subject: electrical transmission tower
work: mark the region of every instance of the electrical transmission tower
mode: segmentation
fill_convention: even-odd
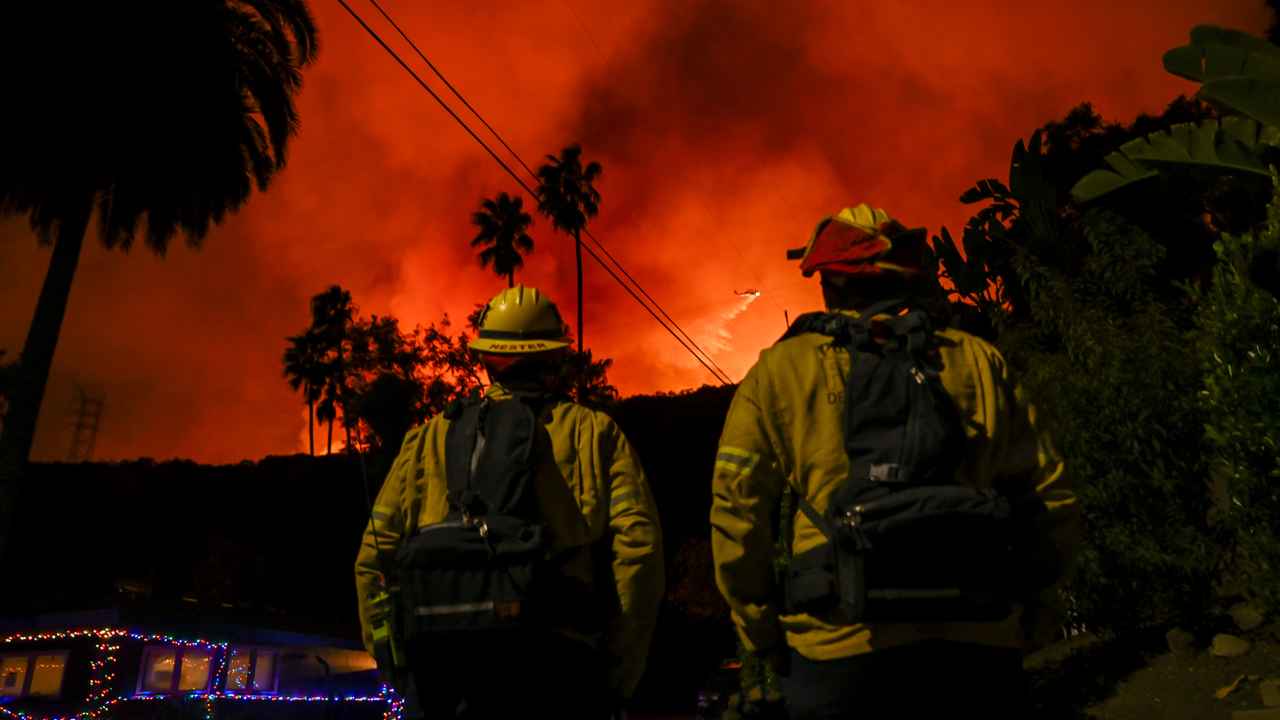
[[[92,459],[97,434],[105,401],[105,394],[99,398],[89,398],[82,388],[78,388],[73,402],[79,405],[71,410],[77,415],[75,421],[68,424],[75,429],[67,459],[68,462],[88,461]]]

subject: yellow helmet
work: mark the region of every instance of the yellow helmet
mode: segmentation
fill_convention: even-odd
[[[517,286],[504,290],[492,299],[481,315],[478,338],[469,343],[469,347],[480,352],[510,354],[531,354],[565,347],[570,344],[567,329],[554,303],[536,289]]]

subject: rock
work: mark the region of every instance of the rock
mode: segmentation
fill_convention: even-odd
[[[1231,608],[1228,613],[1239,629],[1246,632],[1260,627],[1265,621],[1265,616],[1255,608],[1247,603],[1238,603]]]
[[[769,703],[775,703],[781,701],[782,697],[779,691],[775,689],[769,689],[765,695],[765,701]]]
[[[764,698],[764,692],[763,687],[757,686],[752,688],[747,692],[746,699],[749,701],[758,703]]]
[[[1267,679],[1260,683],[1260,691],[1263,702],[1268,708],[1280,706],[1280,680],[1272,679]]]
[[[1170,651],[1181,658],[1188,658],[1194,655],[1196,651],[1194,636],[1189,632],[1179,627],[1175,627],[1166,634],[1166,640]]]
[[[756,715],[759,713],[759,707],[751,702],[747,702],[742,707],[742,713],[744,717]]]
[[[1212,640],[1210,651],[1213,656],[1220,657],[1238,657],[1247,654],[1253,646],[1251,642],[1229,634],[1216,634]]]
[[[723,720],[742,720],[743,716],[740,712],[734,709],[727,709],[722,713],[721,718]]]

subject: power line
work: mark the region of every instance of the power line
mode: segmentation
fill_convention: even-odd
[[[518,155],[448,81],[438,69],[432,64],[407,35],[381,7],[375,0],[369,0],[373,5],[436,75],[450,90],[494,136],[521,165],[536,179],[536,173],[528,167]]]
[[[625,269],[584,226],[583,231],[600,249],[623,273],[650,301],[662,314],[690,343],[694,342],[657,303],[648,294],[640,285]],[[714,361],[709,354],[699,348],[699,350],[706,358],[725,378],[729,378],[728,374],[723,371]],[[694,346],[699,347],[695,344]]]
[[[344,0],[337,0],[361,25],[418,83],[425,90],[469,133],[501,166],[527,190],[529,189],[515,174],[493,151],[486,143],[477,136],[419,76],[376,34]]]
[[[459,123],[476,142],[480,144],[501,167],[527,192],[532,196],[536,198],[536,193],[517,175],[513,172],[511,168],[497,156],[491,148],[481,139],[471,129],[450,107],[403,61],[381,38],[376,32],[372,30],[354,10],[343,0],[337,0],[353,17],[375,40],[383,49],[395,59],[397,63],[417,81],[419,85],[429,93],[445,111]],[[718,367],[714,369],[707,362],[711,357],[699,348],[696,352],[693,348],[698,346],[690,338],[688,344],[684,341],[646,304],[640,298],[631,288],[627,286],[615,272],[604,263],[599,256],[586,245],[582,245],[595,260],[643,307],[662,325],[665,330],[669,333],[687,350],[720,382],[725,385],[731,384],[731,378],[721,370],[717,373]],[[499,136],[499,140],[504,145],[526,170],[533,174],[513,150],[502,141]],[[588,235],[602,251],[608,254],[598,240],[588,233]],[[609,256],[624,274],[627,273],[616,260]],[[645,294],[656,307],[661,310],[660,306],[646,293]],[[408,39],[395,23],[391,22],[406,40]],[[627,274],[627,275],[643,293],[644,291],[637,282]],[[479,118],[479,114],[467,103],[468,108]],[[462,100],[460,94],[450,85],[450,89]],[[496,137],[498,137],[497,133],[486,123],[485,124]],[[439,71],[432,66],[433,71],[440,75]],[[379,8],[385,18],[386,13]],[[702,359],[705,354],[707,360]],[[420,50],[418,55],[422,56]],[[689,347],[691,343],[694,347]],[[417,50],[416,45],[413,49]],[[666,315],[665,310],[662,314]],[[480,122],[484,122],[482,118]],[[683,330],[679,331],[683,334]],[[674,326],[674,321],[671,321]],[[466,104],[465,100],[462,101]]]
[[[770,289],[755,270],[712,210],[709,204],[691,180],[677,157],[668,150],[666,142],[657,131],[625,82],[609,60],[581,18],[572,7],[568,0],[563,1],[568,10],[572,14],[618,84],[628,96],[644,123],[683,178],[720,232],[755,278],[757,283],[764,291],[779,310],[783,310]],[[791,213],[784,196],[782,198],[783,204]],[[775,180],[774,184],[781,197],[781,192]],[[799,225],[792,212],[792,221]],[[772,179],[771,172],[766,164],[766,169]]]
[[[427,65],[433,72],[449,89],[471,112],[507,150],[516,160],[535,180],[539,180],[538,176],[502,138],[499,134],[493,127],[489,125],[475,108],[469,104],[461,94],[430,61],[392,18],[381,7],[375,0],[369,0],[373,5],[401,36]],[[605,247],[600,242],[589,230],[584,227],[583,231],[591,240],[609,259],[623,274],[644,296],[663,317],[668,322],[680,333],[697,352],[695,358],[698,352],[708,361],[701,363],[706,367],[708,362],[714,367],[712,374],[716,376],[718,380],[725,384],[731,384],[731,379],[728,374],[723,371],[707,352],[703,351],[697,344],[661,307],[643,288],[638,281],[634,279],[621,263],[609,253]],[[523,188],[533,196],[536,197],[535,193],[517,177],[516,180]],[[609,270],[601,260],[592,253],[598,263],[607,270]],[[625,288],[628,287],[614,274],[614,278]],[[665,326],[662,320],[655,315],[655,319]],[[637,300],[643,307],[645,303],[641,302],[637,296]],[[653,315],[652,309],[649,314]],[[511,173],[510,169],[507,168],[508,172]],[[756,280],[760,281],[758,275]],[[667,332],[672,332],[669,328]],[[384,48],[387,47],[383,43]],[[613,274],[611,270],[609,274]],[[683,169],[680,170],[683,174]],[[708,367],[709,371],[712,368]],[[634,293],[631,294],[635,297]],[[676,339],[679,340],[678,336]]]
[[[481,115],[444,76],[407,35],[393,19],[381,7],[376,0],[369,0],[373,5],[392,26],[434,73],[489,131],[535,180],[539,179],[537,175],[501,137],[499,133],[491,126],[485,120]],[[583,231],[623,274],[644,296],[657,310],[692,346],[698,350],[715,369],[720,375],[727,379],[732,379],[714,361],[709,354],[702,350],[690,336],[686,333],[680,327],[643,288],[638,281],[635,280],[620,262],[616,260],[590,231],[584,227]],[[763,281],[756,275],[757,280],[763,287]],[[587,32],[588,38],[594,41],[589,32]],[[521,184],[528,192],[529,188],[521,183]],[[683,168],[681,167],[681,173],[684,174]],[[694,188],[695,195],[697,193],[696,187]],[[584,32],[586,30],[585,25],[583,25]],[[686,181],[688,181],[687,175],[685,175]],[[771,301],[774,298],[770,294]],[[573,12],[572,6],[569,11]],[[580,18],[578,23],[582,24]],[[689,186],[693,187],[691,181]],[[702,200],[700,194],[698,199]],[[748,263],[748,269],[751,269]],[[599,258],[595,259],[600,262]],[[752,270],[753,275],[756,273]],[[710,210],[708,206],[708,214]],[[745,256],[743,259],[745,264]],[[577,16],[575,12],[575,19]],[[704,208],[706,204],[704,201]]]

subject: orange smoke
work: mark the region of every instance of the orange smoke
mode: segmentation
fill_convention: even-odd
[[[1260,34],[1270,17],[1258,0],[1139,0],[1127,3],[1087,0],[1068,6],[1007,0],[783,3],[763,0],[656,0],[646,3],[562,0],[418,3],[387,0],[383,6],[531,167],[575,140],[604,168],[601,211],[589,228],[732,378],[739,378],[784,329],[784,318],[821,307],[816,281],[803,279],[783,253],[804,243],[817,219],[861,202],[883,207],[910,226],[961,228],[970,213],[956,198],[977,179],[1006,176],[1013,142],[1086,99],[1108,118],[1128,120],[1195,88],[1161,70],[1162,51],[1184,43],[1191,26],[1210,21]],[[65,457],[71,439],[66,414],[76,387],[107,396],[97,458],[187,457],[206,462],[230,462],[298,449],[301,401],[280,376],[284,339],[308,324],[308,298],[334,282],[351,291],[365,315],[396,315],[406,329],[450,316],[458,330],[470,310],[506,284],[475,262],[469,218],[482,199],[502,191],[526,195],[335,2],[313,0],[324,47],[299,100],[303,124],[286,169],[272,188],[209,237],[199,253],[175,243],[167,259],[107,252],[88,242],[71,297],[36,442],[36,459]],[[597,356],[615,359],[611,378],[624,394],[682,389],[716,381],[588,258],[584,339]],[[49,260],[21,219],[0,219],[0,348],[18,352]],[[548,291],[568,318],[576,314],[572,242],[539,217],[530,232],[537,245],[515,280]],[[446,98],[447,92],[369,5],[352,6]],[[749,286],[762,294],[748,301],[731,293]]]

